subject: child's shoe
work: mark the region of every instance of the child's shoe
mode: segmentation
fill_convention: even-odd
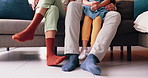
[[[83,48],[82,47],[81,52],[78,58],[81,59],[85,59],[87,57],[88,53],[87,48]]]

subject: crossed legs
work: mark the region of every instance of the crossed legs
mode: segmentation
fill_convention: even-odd
[[[30,25],[24,30],[23,31],[12,36],[12,40],[13,39],[20,42],[24,42],[30,40],[32,40],[34,36],[35,31],[37,28],[40,22],[42,21],[43,17],[45,17],[45,37],[47,52],[47,64],[48,66],[52,65],[56,65],[62,62],[65,58],[65,56],[60,57],[55,55],[53,49],[54,45],[54,41],[57,28],[57,22],[59,18],[59,10],[57,6],[57,5],[47,5],[50,6],[46,8],[45,6],[45,8],[41,7],[37,8],[37,11]],[[60,3],[59,5],[58,2],[61,3],[60,0],[55,0],[58,5],[59,7]],[[53,2],[54,2],[54,0],[50,1]],[[49,2],[49,4],[53,4],[51,3]],[[45,1],[47,1],[45,0],[43,0]],[[60,10],[62,10],[61,8]],[[50,0],[47,0],[48,1]],[[39,3],[40,5],[40,2]]]

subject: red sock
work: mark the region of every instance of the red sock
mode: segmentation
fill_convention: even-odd
[[[35,31],[37,27],[40,23],[43,18],[43,16],[39,13],[35,14],[35,15],[31,23],[26,29],[19,33],[16,33],[16,34],[12,36],[12,40],[13,39],[17,41],[22,42],[29,40],[32,40],[34,36]]]
[[[61,56],[60,58],[60,56],[56,56],[54,53],[53,49],[54,43],[54,38],[47,38],[46,41],[47,55],[47,64],[48,66],[55,65],[56,65],[62,62],[66,57],[65,56]]]

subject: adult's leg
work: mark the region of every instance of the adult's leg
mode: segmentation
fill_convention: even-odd
[[[40,9],[39,13],[37,13],[35,14],[33,19],[29,26],[21,32],[20,33],[16,33],[16,34],[12,36],[12,39],[20,42],[24,42],[30,40],[32,40],[34,36],[35,31],[37,27],[43,18],[45,13],[47,9],[48,8],[40,8]]]
[[[68,6],[67,13],[65,21],[65,48],[64,46],[65,51],[64,54],[70,54],[70,58],[66,64],[62,66],[62,70],[65,71],[71,71],[75,69],[79,64],[78,53],[79,55],[79,42],[80,22],[82,15],[82,7],[81,3],[74,1],[72,2],[70,2]]]
[[[56,65],[62,62],[65,58],[65,56],[59,57],[61,56],[57,56],[55,55],[53,50],[54,46],[54,42],[55,36],[57,29],[57,24],[59,17],[59,11],[57,6],[55,5],[51,5],[51,6],[47,11],[45,15],[45,36],[46,42],[47,54],[46,58],[47,56],[47,64],[48,66],[52,65]]]
[[[64,50],[64,54],[79,54],[79,41],[80,27],[80,23],[82,15],[82,7],[81,3],[74,1],[72,2],[71,2],[68,4],[66,16],[65,21],[65,41]]]
[[[20,42],[24,42],[28,40],[32,40],[34,36],[35,31],[37,27],[43,18],[48,8],[50,8],[50,6],[56,1],[54,0],[43,0],[39,1],[39,2],[37,6],[38,9],[30,25],[25,29],[23,31],[12,36],[12,40],[13,39]]]
[[[56,56],[53,51],[54,43],[55,36],[57,29],[57,24],[60,16],[61,19],[64,19],[65,17],[65,12],[63,7],[62,4],[61,0],[55,0],[54,4],[50,7],[45,15],[45,32],[44,30],[45,34],[46,43],[47,51],[47,65],[56,65],[62,62],[66,57],[65,56],[59,57],[61,56]]]
[[[104,22],[102,27],[96,39],[94,46],[93,45],[91,52],[90,50],[90,54],[92,54],[96,55],[100,62],[102,60],[106,53],[110,45],[110,44],[114,37],[116,33],[118,27],[121,21],[121,17],[119,13],[115,11],[111,11],[106,14]]]
[[[94,74],[99,75],[100,75],[101,72],[99,66],[96,65],[96,63],[100,62],[103,58],[105,56],[106,52],[108,49],[111,42],[115,35],[119,24],[120,24],[121,18],[120,14],[119,13],[114,11],[110,11],[110,13],[109,11],[105,17],[105,19],[102,27],[99,33],[93,46],[88,57],[86,59],[81,65],[81,68]]]

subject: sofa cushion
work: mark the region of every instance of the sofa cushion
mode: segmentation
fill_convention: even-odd
[[[137,16],[142,13],[146,11],[148,11],[148,1],[146,0],[134,0],[134,18],[136,19]]]
[[[30,6],[29,5],[28,0],[0,0],[0,19],[28,19],[26,20],[31,19],[32,19],[33,15],[33,12]]]
[[[31,22],[31,20],[21,20],[7,19],[0,19],[0,34],[10,34],[11,35],[19,32],[25,29]],[[37,29],[35,34],[38,35],[43,35],[44,33],[43,34],[44,30],[43,32],[44,26],[43,24],[45,23],[41,22]]]
[[[31,22],[31,20],[22,20],[8,19],[0,19],[0,34],[7,34],[11,35],[19,32],[25,29]],[[64,35],[65,31],[65,21],[64,20],[60,20],[59,22],[58,20],[58,27],[57,25],[58,33],[57,31],[56,35]],[[44,22],[41,22],[38,27],[36,31],[35,35],[44,35]]]
[[[132,1],[118,1],[116,5],[117,7],[117,11],[121,14],[122,20],[132,20],[134,17],[134,2]]]
[[[140,46],[147,47],[148,49],[148,34],[146,33],[139,33],[138,38],[138,43]]]

